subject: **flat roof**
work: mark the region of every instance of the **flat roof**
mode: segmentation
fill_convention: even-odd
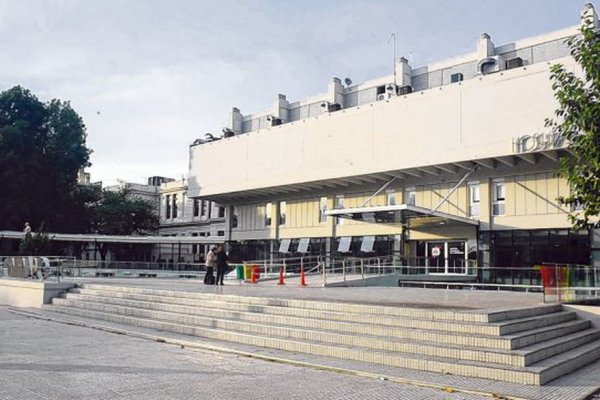
[[[48,233],[48,235],[52,240],[72,242],[78,242],[123,243],[152,244],[206,244],[223,243],[226,239],[221,236],[210,236],[206,237],[194,236],[129,236],[111,235],[89,234],[76,234],[54,233]],[[20,231],[0,231],[0,239],[22,239],[25,235]]]

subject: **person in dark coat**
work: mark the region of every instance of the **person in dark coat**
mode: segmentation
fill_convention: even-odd
[[[216,259],[216,267],[217,271],[216,280],[216,285],[224,285],[223,279],[228,267],[228,258],[225,252],[223,245],[219,245],[217,248]]]

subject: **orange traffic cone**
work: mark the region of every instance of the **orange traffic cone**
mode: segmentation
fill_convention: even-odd
[[[306,287],[307,285],[305,281],[305,277],[303,265],[301,267],[300,282],[299,286],[302,287]]]
[[[278,285],[285,285],[284,280],[283,267],[280,267],[279,274],[279,280]]]

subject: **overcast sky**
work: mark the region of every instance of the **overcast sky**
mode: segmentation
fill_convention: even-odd
[[[271,107],[278,93],[283,93],[292,101],[325,92],[331,77],[349,77],[356,83],[392,73],[393,47],[387,41],[393,31],[397,35],[397,56],[405,55],[416,66],[474,51],[481,32],[488,32],[496,45],[576,25],[585,1],[573,0],[438,0],[389,0],[348,1],[310,0],[249,1],[55,0],[0,0],[0,91],[19,84],[29,89],[43,101],[57,98],[70,101],[87,125],[88,145],[92,150],[92,180],[111,184],[118,179],[143,183],[148,176],[159,175],[180,178],[187,174],[189,144],[207,132],[220,133],[232,106],[238,106],[244,114],[266,110]]]

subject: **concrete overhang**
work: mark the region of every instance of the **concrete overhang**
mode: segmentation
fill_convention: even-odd
[[[349,176],[332,179],[296,182],[291,184],[263,187],[240,191],[213,194],[196,198],[213,201],[223,204],[232,204],[262,199],[279,198],[307,195],[311,193],[338,192],[343,191],[350,187],[362,186],[376,188],[393,179],[403,182],[410,181],[410,185],[418,185],[418,180],[422,178],[432,178],[439,177],[448,181],[457,180],[476,165],[479,170],[492,172],[499,169],[504,170],[524,166],[534,166],[542,160],[547,159],[555,163],[557,168],[559,158],[569,154],[568,148],[563,147],[531,152],[515,153],[487,158],[458,161],[448,163],[428,165],[391,171],[383,171],[369,174]]]

